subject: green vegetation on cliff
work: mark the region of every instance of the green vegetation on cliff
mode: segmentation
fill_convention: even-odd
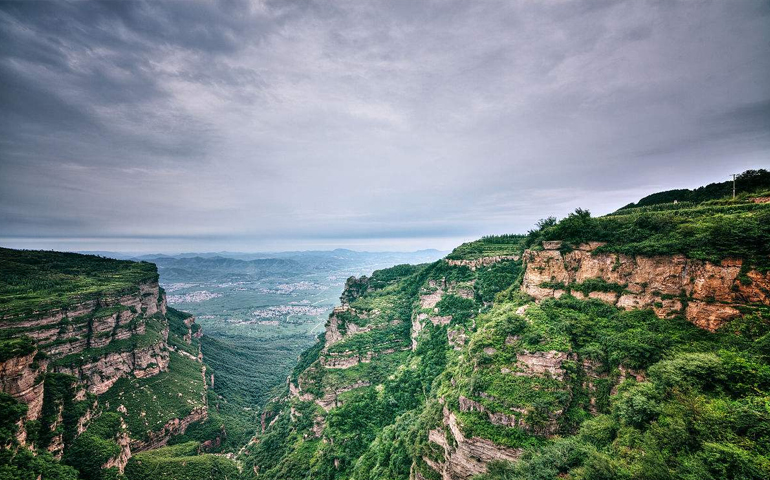
[[[487,236],[476,241],[464,243],[453,250],[446,258],[454,260],[473,260],[484,257],[505,256],[509,256],[516,255],[521,253],[521,247],[525,238],[525,235],[503,235]]]
[[[535,303],[521,292],[523,248],[540,248],[543,241],[560,240],[565,251],[587,242],[605,242],[595,252],[614,252],[632,255],[681,255],[701,260],[743,259],[746,266],[764,272],[770,264],[770,205],[749,201],[748,195],[725,199],[721,188],[708,188],[677,204],[648,200],[598,219],[581,209],[559,222],[548,218],[526,236],[491,237],[459,246],[446,260],[416,268],[383,270],[367,278],[349,280],[342,298],[347,307],[334,313],[320,342],[304,354],[290,379],[290,390],[264,408],[262,431],[239,455],[246,475],[258,479],[457,479],[475,476],[488,480],[559,479],[761,479],[770,477],[770,309],[764,304],[738,305],[742,314],[713,333],[699,328],[684,317],[660,318],[650,309],[623,310],[594,299],[581,300],[568,295]],[[627,287],[595,277],[558,288],[585,295],[592,292],[623,294]]]
[[[733,181],[724,181],[726,182],[713,183],[706,186],[691,190],[687,189],[679,189],[655,193],[623,207],[620,211],[631,208],[673,203],[674,202],[683,202],[698,203],[725,198],[732,195],[733,187]],[[736,177],[735,185],[736,193],[744,197],[755,196],[770,192],[770,172],[763,169],[746,171]]]
[[[122,377],[99,399],[109,410],[121,414],[127,425],[132,438],[142,440],[149,440],[152,433],[157,432],[167,423],[175,419],[183,419],[197,409],[203,408],[205,404],[205,389],[200,363],[177,353],[171,353],[168,369],[153,376],[144,378]]]
[[[472,270],[467,265],[449,265],[444,260],[417,268],[400,266],[375,272],[370,278],[347,282],[348,290],[342,294],[350,309],[336,312],[333,317],[342,338],[324,347],[329,334],[299,359],[300,363],[291,378],[294,387],[312,398],[286,396],[266,407],[265,430],[256,443],[249,445],[241,456],[245,471],[259,471],[258,478],[275,479],[308,478],[408,478],[414,457],[427,442],[427,425],[435,419],[435,410],[430,415],[420,412],[436,394],[436,381],[456,354],[449,342],[448,328],[462,336],[471,332],[476,313],[519,276],[521,261],[506,260]],[[521,256],[523,236],[514,236],[491,242],[496,256]],[[423,315],[416,346],[412,351],[413,321],[418,313]],[[381,455],[374,453],[373,445],[388,450],[388,465],[383,468]],[[425,308],[421,305],[432,295],[438,295],[435,307]],[[472,289],[475,282],[479,283],[479,291]],[[472,254],[473,260],[484,257]]]
[[[211,396],[207,390],[203,364],[197,359],[200,351],[199,327],[188,314],[166,307],[164,292],[157,286],[158,274],[154,264],[112,260],[94,256],[53,252],[0,250],[0,316],[4,320],[0,330],[0,387],[14,396],[4,394],[0,399],[3,421],[0,430],[0,479],[59,479],[108,480],[125,479],[121,470],[127,459],[129,443],[134,451],[165,443],[174,435],[206,418]],[[224,457],[177,461],[176,473],[164,467],[167,478],[204,478],[189,463],[213,463],[212,471],[237,471],[233,461]],[[225,434],[216,426],[201,442],[220,443]],[[233,450],[247,441],[246,426],[234,438]],[[35,408],[30,420],[22,420],[30,408]],[[19,399],[30,402],[30,407],[19,403]]]
[[[75,480],[79,479],[77,470],[69,466],[61,464],[51,454],[44,450],[37,452],[21,447],[16,437],[19,430],[18,424],[27,412],[27,406],[19,402],[6,393],[0,392],[0,477],[4,480],[35,480],[39,478],[54,480]]]
[[[561,221],[546,219],[527,235],[502,235],[463,244],[442,261],[415,266],[401,265],[347,281],[340,308],[334,310],[317,342],[302,354],[285,383],[298,344],[237,336],[200,337],[188,314],[174,310],[141,319],[146,331],[129,338],[50,361],[50,366],[76,368],[101,355],[162,343],[170,359],[169,370],[141,378],[125,375],[100,397],[76,392],[75,378],[57,373],[43,374],[46,391],[40,421],[23,423],[28,439],[41,446],[64,444],[63,464],[43,452],[30,456],[15,437],[25,407],[0,395],[0,412],[11,420],[0,422],[0,473],[10,478],[73,478],[97,479],[118,478],[118,470],[101,468],[121,451],[117,438],[127,432],[138,445],[166,444],[163,448],[135,453],[126,466],[124,478],[276,480],[477,479],[485,480],[604,479],[758,480],[770,478],[770,311],[767,270],[770,266],[770,204],[756,203],[746,194],[724,199],[724,185],[692,191],[684,202],[669,203],[669,194],[654,196],[599,219],[580,209]],[[687,320],[684,306],[661,319],[653,309],[622,309],[585,296],[591,293],[624,296],[639,285],[589,277],[562,283],[554,277],[538,286],[564,291],[560,298],[531,298],[522,293],[522,280],[533,266],[524,249],[561,248],[562,254],[587,242],[605,243],[592,251],[640,255],[680,255],[716,262],[729,258],[744,260],[738,282],[756,282],[751,298],[736,296],[734,318],[708,332]],[[8,329],[0,354],[9,359],[35,350],[28,331]],[[196,419],[182,435],[159,441],[158,431],[175,428],[192,413]],[[752,195],[763,190],[766,172],[741,176],[741,182],[756,181]],[[727,305],[711,297],[702,302],[703,315]],[[94,318],[121,313],[112,306],[89,314]],[[97,401],[83,434],[78,422]],[[686,296],[669,293],[659,300],[687,302]],[[731,292],[742,295],[741,283],[733,284]],[[238,452],[234,461],[221,453]],[[541,243],[559,240],[561,247]]]
[[[27,315],[39,311],[65,307],[74,303],[97,298],[101,296],[138,292],[138,285],[146,282],[157,281],[158,277],[156,266],[150,263],[115,260],[91,255],[45,251],[0,249],[0,271],[4,272],[0,278],[0,317]]]
[[[179,480],[234,480],[239,479],[240,475],[234,463],[227,458],[209,454],[204,456],[199,454],[199,442],[188,442],[182,444],[139,453],[133,456],[129,461],[125,470],[125,480],[145,480],[155,478],[163,478]]]
[[[770,268],[770,204],[743,203],[709,205],[693,205],[686,207],[671,205],[651,211],[620,211],[616,214],[603,217],[592,217],[587,210],[578,209],[559,222],[549,220],[541,222],[540,228],[529,233],[526,244],[531,247],[538,247],[542,241],[558,240],[563,241],[566,247],[592,241],[607,242],[595,251],[648,256],[682,254],[690,258],[710,261],[717,263],[726,258],[741,258],[762,269]]]

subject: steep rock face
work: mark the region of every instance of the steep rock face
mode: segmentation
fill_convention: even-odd
[[[159,430],[150,434],[149,439],[145,440],[133,440],[130,444],[131,451],[138,452],[162,447],[166,445],[170,438],[176,435],[184,434],[189,426],[194,423],[205,421],[208,417],[208,409],[205,407],[197,407],[190,412],[187,416],[170,420]]]
[[[398,345],[391,348],[383,346],[375,351],[342,350],[338,348],[334,351],[331,347],[357,335],[364,334],[375,330],[391,328],[401,324],[401,320],[395,319],[388,322],[378,321],[377,317],[382,313],[378,310],[364,311],[353,308],[344,302],[342,306],[335,307],[326,324],[325,337],[325,344],[319,356],[321,366],[334,369],[346,369],[362,363],[369,363],[375,357],[409,349],[411,347]],[[354,297],[344,291],[341,299]],[[352,276],[348,281],[348,284],[356,284]],[[372,322],[362,326],[355,322]]]
[[[155,280],[138,284],[133,292],[100,296],[72,304],[68,307],[37,312],[23,316],[7,316],[0,318],[0,328],[12,329],[34,340],[37,350],[27,355],[11,358],[0,364],[0,389],[28,405],[27,420],[39,420],[44,407],[46,389],[45,374],[51,373],[71,375],[76,378],[75,401],[86,399],[86,394],[103,395],[122,377],[147,378],[169,369],[171,349],[168,343],[169,330],[165,295]],[[146,442],[136,442],[134,447],[126,429],[115,441],[121,448],[120,454],[108,461],[104,468],[117,467],[121,473],[131,455],[131,449],[140,450],[165,444],[171,436],[184,432],[189,424],[206,419],[207,411],[204,407],[196,409],[186,417],[169,421]],[[98,401],[77,422],[77,436],[86,431],[94,416],[98,416],[101,411]],[[63,436],[59,433],[53,436],[45,448],[59,458],[66,447]],[[184,320],[188,330],[186,341],[192,342],[194,317],[189,317]],[[58,417],[50,425],[52,431],[62,424],[61,403]],[[19,441],[26,444],[26,431],[22,428],[19,432]]]
[[[351,311],[350,307],[345,304],[341,305],[343,306],[335,307],[326,324],[325,348],[327,348],[343,339],[343,334],[341,328],[343,324],[342,314]]]
[[[337,369],[345,369],[350,368],[361,363],[370,363],[375,356],[386,355],[395,353],[398,349],[388,348],[375,352],[370,352],[360,353],[352,351],[348,351],[337,353],[328,353],[320,358],[320,364],[326,368]],[[403,347],[399,350],[409,350],[409,347]]]
[[[38,420],[43,407],[44,389],[43,378],[38,374],[45,371],[47,363],[44,359],[35,363],[36,351],[26,356],[11,358],[4,362],[0,362],[0,390],[11,395],[28,406],[27,419],[32,420]]]
[[[527,250],[524,255],[526,268],[521,290],[538,300],[564,295],[569,287],[572,294],[583,299],[585,294],[575,288],[587,281],[600,280],[607,286],[600,291],[589,291],[587,297],[601,300],[625,309],[653,308],[656,314],[662,318],[683,314],[689,321],[702,328],[712,331],[740,315],[738,304],[759,303],[770,306],[770,275],[751,270],[747,275],[749,282],[739,279],[743,262],[739,259],[725,260],[718,265],[709,262],[689,259],[682,255],[647,257],[604,253],[594,254],[593,250],[602,244],[593,241],[567,253],[561,253],[559,244],[544,245],[544,250]]]
[[[520,259],[520,255],[498,255],[496,256],[490,256],[473,259],[447,259],[445,260],[448,265],[455,266],[466,266],[475,271],[477,268],[489,266],[499,262],[510,260],[516,261]]]
[[[435,326],[449,325],[454,318],[450,315],[439,315],[437,305],[446,295],[453,295],[465,299],[475,299],[474,280],[466,282],[447,281],[443,278],[438,280],[431,278],[421,290],[419,298],[419,305],[422,311],[413,311],[412,316],[412,326],[411,331],[412,351],[417,348],[419,336],[429,322]],[[467,339],[466,331],[462,326],[458,326],[447,332],[449,342],[457,349],[461,348]],[[499,257],[483,257],[469,262],[479,262],[472,270],[490,265],[497,262],[513,258],[513,256],[501,256]],[[468,265],[459,263],[467,260],[451,260],[444,260],[454,266]]]
[[[477,289],[484,288],[485,293],[500,287],[493,281],[515,276],[521,266],[511,261],[522,255],[512,247],[495,243],[490,249],[506,253],[465,259],[460,263],[443,260],[424,266],[406,269],[397,267],[375,273],[365,280],[349,279],[341,298],[342,304],[334,310],[327,323],[324,341],[305,354],[306,368],[287,379],[288,396],[277,399],[260,421],[262,433],[248,448],[262,453],[250,468],[266,478],[288,478],[285,466],[310,478],[325,476],[332,470],[337,478],[358,478],[355,458],[348,458],[351,415],[367,415],[368,407],[395,420],[414,399],[423,400],[430,391],[431,377],[437,373],[434,365],[458,355],[467,348],[475,326],[474,318],[482,305]],[[464,479],[485,471],[487,463],[496,460],[515,460],[522,452],[499,445],[468,427],[466,435],[459,430],[460,412],[447,409],[443,421],[440,408],[432,413],[430,423],[419,421],[421,449],[427,447],[425,436],[432,430],[431,436],[444,445],[434,444],[424,456],[421,450],[411,469],[413,478],[435,478],[431,468],[447,479]],[[270,455],[267,438],[290,438],[291,452],[284,452],[281,462],[260,463]],[[310,451],[314,451],[314,465],[305,464]],[[497,412],[491,412],[496,422],[506,422]],[[504,267],[510,263],[510,272]]]
[[[340,299],[343,306],[349,305],[349,304],[362,296],[369,290],[370,286],[369,278],[365,276],[357,277],[352,276],[347,279]]]
[[[121,421],[121,432],[117,437],[116,442],[120,448],[120,453],[116,456],[109,459],[101,468],[105,469],[116,467],[121,475],[122,473],[123,475],[125,467],[132,455],[130,444],[130,438],[127,432],[127,427],[125,423]]]
[[[141,378],[154,376],[168,368],[169,360],[169,350],[165,342],[159,342],[145,348],[116,353],[110,353],[94,361],[76,367],[66,366],[55,366],[54,371],[75,376],[86,385],[89,392],[99,395],[104,393],[121,377],[131,375]]]
[[[106,295],[96,299],[90,299],[74,304],[67,308],[36,312],[32,315],[0,317],[0,329],[12,328],[19,332],[34,339],[41,350],[53,359],[82,352],[85,348],[96,348],[105,346],[113,341],[128,338],[135,334],[143,334],[142,318],[150,317],[158,313],[165,315],[166,307],[165,294],[161,294],[157,280],[138,284],[134,293],[122,295]]]
[[[501,446],[489,440],[477,437],[467,437],[462,433],[455,415],[444,407],[443,414],[444,429],[436,429],[428,431],[428,440],[442,448],[444,460],[443,462],[425,457],[423,459],[431,468],[440,474],[443,480],[462,480],[486,472],[488,463],[494,461],[516,461],[523,454],[523,449],[514,449]],[[447,433],[451,436],[452,442],[447,441]]]
[[[0,328],[12,328],[35,340],[38,349],[52,361],[44,363],[42,369],[34,370],[20,365],[32,365],[31,356],[9,360],[0,372],[0,383],[2,390],[30,404],[30,415],[36,415],[40,408],[34,400],[42,397],[42,384],[35,384],[36,375],[47,370],[76,376],[91,393],[105,393],[120,376],[133,374],[138,377],[155,375],[168,367],[167,327],[157,341],[147,347],[135,349],[128,345],[124,348],[116,347],[114,352],[109,348],[112,343],[147,334],[146,320],[153,315],[165,315],[166,307],[165,295],[161,293],[157,280],[139,284],[135,293],[88,300],[65,309],[40,312],[25,318],[5,317],[0,320]],[[86,355],[90,349],[103,349],[104,354]],[[58,359],[77,359],[80,354],[86,360],[66,362]]]

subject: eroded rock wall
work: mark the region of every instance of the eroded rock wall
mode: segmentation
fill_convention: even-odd
[[[612,285],[611,291],[590,291],[586,297],[598,299],[625,309],[652,308],[659,317],[664,318],[681,314],[698,327],[713,331],[741,314],[737,306],[752,303],[770,305],[770,273],[763,274],[754,270],[748,272],[741,282],[742,259],[727,259],[718,264],[705,261],[689,259],[682,255],[646,257],[593,252],[601,244],[594,242],[565,253],[558,249],[561,245],[546,245],[544,250],[528,250],[524,252],[525,272],[521,290],[538,300],[558,297],[566,293],[566,287],[582,284],[588,280],[598,279]],[[585,294],[572,288],[571,294],[584,299]]]
[[[35,361],[37,350],[25,356],[12,358],[0,363],[0,390],[28,405],[27,420],[37,420],[40,416],[43,407],[44,389],[43,376],[38,374],[45,371],[47,363],[45,360]]]
[[[428,431],[428,440],[443,449],[443,461],[438,461],[426,457],[422,458],[431,468],[441,475],[442,480],[463,480],[486,472],[488,463],[495,461],[517,461],[523,452],[523,449],[514,449],[498,445],[489,440],[477,437],[467,437],[462,433],[455,415],[445,407],[443,413],[443,427]]]

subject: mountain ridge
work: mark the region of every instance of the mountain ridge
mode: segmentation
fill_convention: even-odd
[[[704,413],[676,405],[743,405],[754,423],[770,420],[762,405],[770,390],[770,251],[770,208],[747,194],[736,199],[722,198],[691,205],[674,202],[644,206],[597,218],[580,209],[563,220],[545,219],[528,235],[489,237],[459,246],[444,259],[424,266],[376,271],[371,277],[351,278],[315,347],[303,354],[283,393],[264,409],[261,434],[241,452],[240,461],[263,479],[362,479],[397,478],[423,480],[574,478],[652,478],[680,478],[695,470],[701,478],[765,478],[770,472],[770,432],[750,428],[735,410],[725,411],[727,425],[696,419]],[[700,425],[690,433],[677,430],[679,424]],[[642,455],[646,452],[670,452],[667,457]]]

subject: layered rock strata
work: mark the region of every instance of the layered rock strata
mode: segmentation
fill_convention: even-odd
[[[703,329],[714,331],[727,322],[740,316],[739,305],[754,304],[770,305],[770,273],[761,273],[755,270],[742,271],[743,263],[741,259],[727,259],[718,264],[705,261],[689,259],[683,255],[645,257],[593,252],[601,244],[597,242],[580,245],[575,249],[566,253],[560,250],[560,242],[544,242],[544,250],[528,250],[524,252],[525,272],[521,290],[539,301],[546,298],[557,298],[569,291],[578,298],[595,298],[627,310],[651,307],[660,318],[684,315],[690,322]],[[603,281],[596,291],[582,292],[584,281]]]

